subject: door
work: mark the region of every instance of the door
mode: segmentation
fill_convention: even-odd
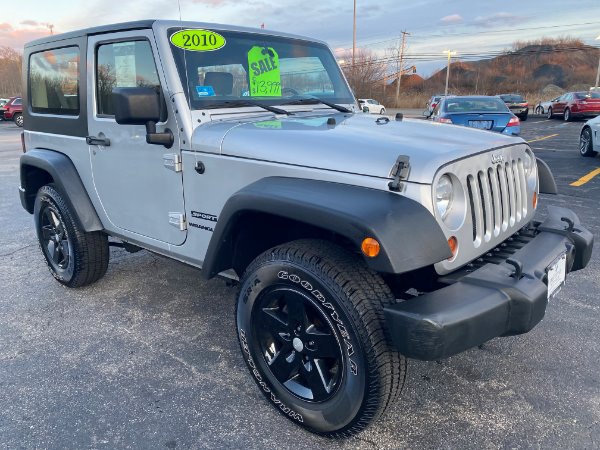
[[[557,114],[561,114],[564,112],[565,106],[569,99],[570,98],[570,94],[565,94],[560,97],[559,98],[556,103],[554,103],[552,107],[553,109],[553,113]]]
[[[88,136],[104,140],[104,145],[90,145],[89,150],[95,188],[104,210],[115,231],[138,238],[144,237],[170,244],[179,245],[185,241],[186,236],[184,212],[184,202],[181,170],[175,162],[180,158],[178,129],[169,101],[165,102],[168,118],[157,125],[157,131],[161,132],[168,128],[174,133],[175,143],[169,150],[161,145],[146,144],[146,127],[135,125],[120,125],[115,122],[112,98],[112,89],[118,87],[156,87],[163,90],[165,98],[169,98],[166,83],[157,56],[157,51],[151,30],[138,30],[106,36],[93,36],[89,38],[87,61],[94,66],[88,75]]]

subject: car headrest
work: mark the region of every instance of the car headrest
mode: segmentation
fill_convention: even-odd
[[[212,86],[216,95],[231,95],[233,88],[233,74],[226,72],[206,72],[204,79],[204,86]]]

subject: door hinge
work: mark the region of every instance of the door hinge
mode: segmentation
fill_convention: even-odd
[[[410,172],[409,156],[404,155],[400,155],[397,160],[391,171],[390,175],[393,179],[393,181],[389,182],[388,186],[391,191],[400,192],[404,186],[401,181],[407,179]]]
[[[182,166],[181,157],[179,154],[164,154],[163,157],[163,161],[164,165],[166,168],[175,172],[179,172],[182,170]]]
[[[169,215],[169,224],[176,227],[177,228],[181,231],[185,231],[187,228],[187,224],[186,219],[184,214],[176,212],[170,212]]]

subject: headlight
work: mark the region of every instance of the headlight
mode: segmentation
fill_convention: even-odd
[[[443,175],[439,180],[436,187],[435,194],[435,201],[438,213],[443,221],[447,216],[452,208],[453,194],[453,190],[452,181],[448,175]]]
[[[452,174],[444,174],[438,180],[435,186],[433,194],[436,211],[438,216],[449,230],[454,231],[459,229],[464,222],[466,214],[467,205],[465,191],[458,178]]]
[[[526,151],[523,160],[523,166],[525,173],[526,178],[529,184],[534,188],[536,187],[537,179],[537,163],[534,155],[530,151]]]

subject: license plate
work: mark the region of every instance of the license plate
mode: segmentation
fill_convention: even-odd
[[[479,129],[491,129],[492,127],[492,121],[469,121],[468,123],[470,128],[471,127]]]
[[[561,287],[564,285],[566,276],[566,254],[567,253],[563,254],[550,265],[547,270],[548,288],[548,300],[554,296],[559,292]]]

